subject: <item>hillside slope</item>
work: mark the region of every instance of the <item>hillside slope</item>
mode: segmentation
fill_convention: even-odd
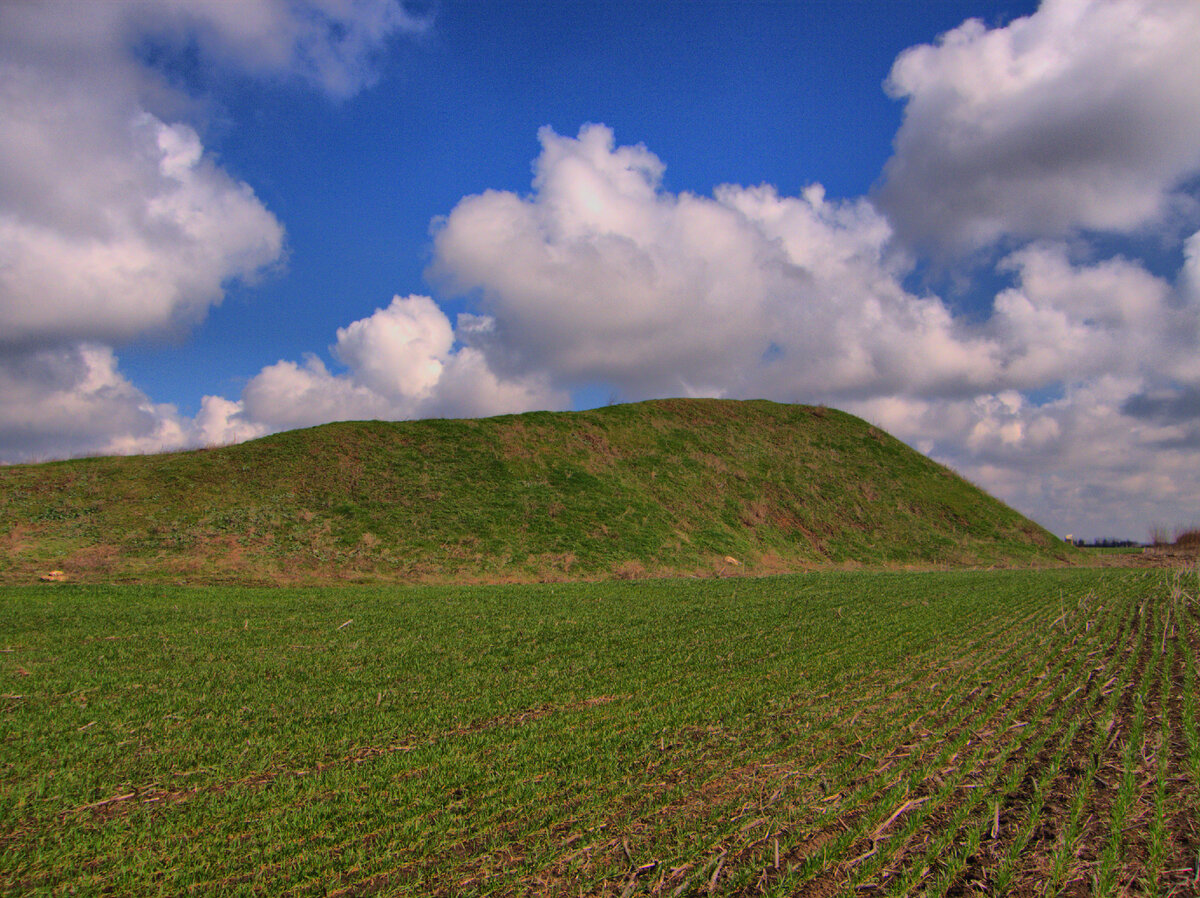
[[[663,400],[566,413],[536,413],[479,420],[338,423],[275,435],[236,446],[156,456],[89,459],[0,468],[0,582],[27,582],[50,569],[61,569],[72,581],[319,582],[334,580],[510,580],[796,570],[833,564],[942,565],[1049,562],[1075,553],[1035,524],[897,440],[850,415],[829,409],[757,401]]]

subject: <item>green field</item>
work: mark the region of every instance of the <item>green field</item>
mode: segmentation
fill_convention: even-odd
[[[6,894],[793,895],[874,894],[1186,894],[1197,879],[1200,766],[1196,685],[1200,622],[1195,571],[1075,570],[941,573],[824,573],[785,577],[466,587],[359,587],[269,590],[51,585],[0,589],[0,764],[0,891]]]

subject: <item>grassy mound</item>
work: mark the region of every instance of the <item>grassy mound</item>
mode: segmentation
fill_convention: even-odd
[[[0,582],[26,582],[54,568],[72,580],[272,583],[344,580],[514,580],[782,571],[845,563],[876,566],[1025,563],[1074,557],[1073,549],[961,478],[858,418],[832,410],[759,401],[663,400],[566,413],[536,413],[479,420],[339,423],[272,436],[236,446],[157,456],[88,459],[0,469]]]

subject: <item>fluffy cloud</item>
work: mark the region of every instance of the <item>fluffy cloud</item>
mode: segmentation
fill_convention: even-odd
[[[571,139],[545,129],[530,196],[494,191],[464,199],[436,229],[433,274],[452,290],[475,296],[496,324],[477,344],[500,371],[552,371],[562,385],[617,384],[629,398],[676,392],[856,399],[881,394],[955,397],[1013,390],[1035,390],[1120,372],[1142,375],[1147,365],[1166,375],[1192,360],[1199,303],[1179,303],[1171,285],[1123,257],[1076,263],[1064,244],[1033,243],[1001,260],[999,270],[1016,281],[995,298],[992,316],[980,324],[958,319],[939,298],[905,290],[903,259],[890,254],[891,231],[886,220],[866,201],[830,202],[816,185],[796,197],[782,197],[771,187],[722,186],[709,198],[661,190],[662,163],[643,147],[616,147],[610,130],[593,124]]]
[[[878,199],[901,235],[915,244],[953,250],[976,249],[1001,239],[1063,235],[1076,229],[1126,233],[1162,218],[1169,210],[1182,182],[1200,171],[1200,82],[1200,3],[1157,0],[1046,0],[1035,14],[991,30],[971,19],[930,45],[911,48],[897,58],[886,85],[892,95],[906,101],[905,115]]]
[[[259,0],[231,3],[226,0],[171,0],[165,3],[144,1],[139,5],[150,35],[171,42],[182,33],[197,41],[217,62],[234,65],[253,74],[297,76],[335,96],[346,97],[376,81],[380,59],[390,38],[399,33],[424,31],[430,21],[407,11],[399,0]]]
[[[18,147],[12,131],[3,139],[0,196],[37,193],[36,199],[6,203],[0,210],[0,345],[50,344],[66,340],[124,341],[145,333],[178,329],[202,319],[210,306],[221,301],[227,279],[251,276],[281,256],[283,229],[245,184],[236,182],[206,159],[194,130],[185,125],[168,125],[145,112],[123,123],[125,144],[106,157],[93,152],[86,161],[93,169],[77,179],[70,174],[72,135],[34,126],[29,120],[45,114],[32,97],[4,104],[8,120],[30,125],[31,138]],[[121,126],[113,122],[114,140]]]
[[[206,395],[195,418],[183,417],[173,405],[155,403],[120,374],[112,348],[90,343],[12,351],[0,356],[0,463],[89,454],[127,454],[236,443],[277,431],[339,420],[480,416],[569,406],[569,394],[551,386],[546,376],[504,377],[493,372],[480,350],[464,343],[488,333],[493,323],[487,317],[463,314],[456,328],[429,296],[394,297],[389,305],[338,330],[331,352],[344,370],[334,372],[314,353],[299,362],[282,360],[263,369],[248,382],[239,401]]]
[[[81,340],[119,342],[141,334],[190,326],[222,299],[227,280],[251,277],[281,257],[283,228],[246,185],[215,166],[192,126],[167,118],[189,100],[169,87],[158,71],[141,64],[135,49],[161,45],[165,58],[191,44],[215,64],[233,65],[252,74],[300,77],[335,95],[346,95],[372,79],[374,58],[392,33],[421,27],[395,0],[255,0],[251,2],[134,0],[121,3],[11,3],[0,6],[0,205],[0,343],[27,345]]]
[[[408,12],[400,0],[172,0],[127,0],[97,3],[80,0],[27,0],[4,4],[0,17],[5,27],[0,38],[6,59],[45,72],[89,72],[106,90],[93,93],[98,99],[140,92],[142,102],[152,98],[157,74],[139,65],[137,56],[166,58],[196,50],[205,66],[235,69],[257,77],[300,79],[333,96],[346,97],[374,82],[389,41],[398,34],[424,32],[430,20]]]
[[[1149,370],[1169,373],[1175,363],[1189,362],[1195,345],[1196,311],[1190,306],[1177,304],[1171,285],[1147,272],[1140,264],[1120,257],[1089,264],[1073,265],[1063,245],[1034,244],[1011,255],[1000,263],[1000,270],[1017,274],[1018,283],[996,296],[990,331],[1003,347],[1003,365],[1007,383],[1020,388],[1035,389],[1050,384],[1085,380],[1107,373],[1142,374]]]
[[[496,320],[492,333],[477,343],[497,370],[515,373],[551,370],[560,383],[574,388],[597,382],[615,385],[628,397],[682,393],[736,395],[786,391],[798,397],[817,390],[842,394],[920,385],[922,389],[958,391],[963,383],[988,380],[996,364],[989,349],[963,332],[939,299],[912,295],[899,284],[904,266],[888,255],[889,225],[866,201],[831,202],[817,185],[797,197],[780,197],[772,187],[720,186],[712,198],[662,191],[662,163],[644,147],[615,147],[611,130],[592,124],[570,139],[543,128],[532,196],[493,191],[464,199],[436,228],[433,277],[452,291],[479,295],[482,308]]]
[[[302,79],[335,96],[346,96],[374,78],[376,57],[392,34],[424,27],[393,0],[244,0],[126,0],[122,2],[32,2],[0,3],[0,235],[0,368],[3,372],[0,453],[7,458],[92,451],[130,451],[236,439],[261,432],[260,426],[237,423],[239,407],[210,397],[196,421],[181,421],[170,406],[155,405],[119,374],[111,346],[140,336],[182,332],[221,302],[230,279],[252,279],[283,257],[284,229],[249,187],[218,167],[185,117],[192,110],[190,98],[142,60],[195,51],[205,64],[233,67],[252,75]]]
[[[550,388],[544,375],[504,379],[491,370],[479,349],[456,343],[455,328],[433,300],[424,296],[395,297],[389,306],[338,330],[333,353],[346,367],[345,373],[331,373],[319,357],[310,354],[301,364],[284,360],[264,369],[247,384],[235,417],[248,426],[276,430],[312,425],[334,420],[367,419],[401,419],[438,416],[459,417],[566,407],[568,396]],[[458,329],[464,339],[487,330],[487,320],[465,315]]]
[[[63,457],[79,454],[123,454],[164,451],[185,447],[236,442],[264,434],[266,429],[238,418],[238,405],[216,397],[205,397],[199,414],[193,420],[180,415],[170,404],[156,404],[119,373],[114,352],[107,346],[85,343],[59,347],[28,349],[0,354],[0,462]]]

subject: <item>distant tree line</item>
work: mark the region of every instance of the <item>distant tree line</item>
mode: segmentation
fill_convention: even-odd
[[[1100,538],[1089,541],[1080,539],[1076,539],[1072,541],[1075,546],[1083,548],[1140,548],[1146,545],[1141,542],[1126,539],[1106,538]]]

